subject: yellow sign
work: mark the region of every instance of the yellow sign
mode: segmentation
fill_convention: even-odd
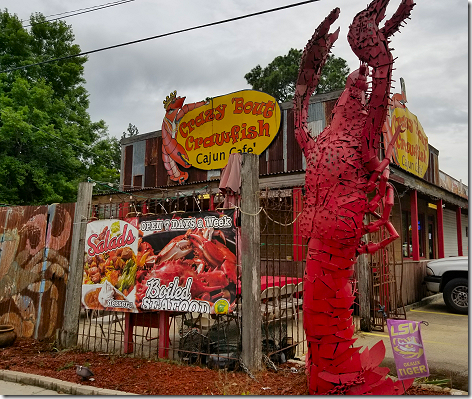
[[[177,142],[187,151],[188,161],[194,167],[205,170],[220,169],[226,166],[230,154],[237,152],[254,153],[260,155],[269,145],[275,137],[280,127],[281,114],[280,107],[272,96],[262,92],[251,90],[245,90],[213,98],[209,102],[186,113],[180,120],[176,137]]]
[[[429,161],[428,139],[417,117],[406,108],[397,107],[393,111],[391,119],[391,131],[395,133],[397,125],[402,125],[407,128],[400,133],[395,143],[396,157],[396,162],[404,169],[420,177],[424,176],[428,167]]]

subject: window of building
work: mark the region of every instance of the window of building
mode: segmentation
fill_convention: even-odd
[[[425,215],[423,214],[419,214],[418,217],[418,224],[419,244],[419,256],[421,257],[425,257],[425,252],[426,244],[425,246],[426,236],[425,219]]]
[[[403,211],[402,214],[402,252],[404,257],[411,258],[413,253],[412,238],[411,213],[410,211]],[[420,257],[425,257],[425,242],[426,238],[425,225],[425,219],[424,214],[418,214],[418,224],[419,248],[419,253]]]
[[[435,233],[435,223],[434,216],[429,215],[431,216],[428,216],[428,241],[429,259],[436,259],[436,254]]]

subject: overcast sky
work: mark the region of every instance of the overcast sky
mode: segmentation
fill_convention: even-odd
[[[215,26],[208,27],[92,54],[85,66],[86,87],[90,95],[90,114],[93,121],[105,120],[111,134],[119,138],[130,122],[137,126],[141,134],[160,129],[164,112],[162,101],[173,89],[192,102],[250,88],[244,77],[257,63],[264,67],[277,56],[287,54],[290,48],[302,49],[318,25],[333,8],[340,7],[341,13],[332,30],[339,26],[341,31],[332,53],[346,59],[351,70],[357,69],[359,63],[349,46],[346,36],[353,17],[367,5],[368,0],[320,0],[308,4]],[[468,3],[464,0],[417,0],[411,19],[392,39],[393,55],[397,58],[393,77],[397,82],[394,92],[400,92],[399,78],[405,78],[409,110],[417,116],[424,129],[430,144],[439,150],[439,166],[442,171],[467,184],[468,178]],[[293,0],[219,0],[176,0],[171,2],[159,0],[135,0],[128,3],[71,17],[65,20],[71,27],[83,52],[171,32],[287,5],[298,3]],[[50,0],[3,0],[0,6],[22,19],[28,19],[31,13],[40,12],[46,16],[108,3],[114,0],[84,0],[78,1]],[[393,13],[401,0],[391,0],[387,13],[388,19]]]

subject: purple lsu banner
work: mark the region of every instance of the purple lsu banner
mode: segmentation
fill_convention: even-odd
[[[421,377],[426,377],[430,375],[428,366],[424,350],[420,328],[421,322],[401,320],[387,319],[387,325],[396,366],[398,379],[402,380]]]

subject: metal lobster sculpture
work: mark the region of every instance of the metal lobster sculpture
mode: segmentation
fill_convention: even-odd
[[[398,237],[389,217],[393,202],[393,189],[388,182],[392,145],[387,149],[385,157],[381,162],[378,157],[382,125],[386,116],[391,84],[393,60],[387,41],[409,16],[414,4],[412,0],[403,0],[394,15],[379,29],[389,0],[374,0],[367,8],[356,15],[349,29],[348,41],[361,63],[360,68],[349,75],[345,89],[334,108],[330,125],[314,140],[306,124],[309,100],[317,85],[323,65],[333,44],[338,37],[339,29],[332,34],[327,31],[339,15],[339,8],[334,9],[317,29],[305,48],[301,61],[294,100],[295,134],[307,160],[305,188],[306,192],[301,228],[303,235],[308,238],[308,251],[304,281],[304,327],[308,343],[307,363],[308,385],[310,394],[384,394],[401,394],[414,380],[393,382],[385,377],[389,369],[378,367],[385,355],[385,347],[382,341],[369,350],[352,347],[354,329],[351,306],[354,300],[353,287],[350,281],[358,254],[371,253],[383,248]],[[361,236],[384,227],[390,235],[378,243],[364,243]],[[366,214],[372,214],[376,220],[368,224],[362,223]],[[371,69],[372,82],[371,93],[367,95],[369,68]],[[370,201],[366,195],[375,190],[375,194]],[[382,203],[383,213],[376,213]],[[400,127],[395,133],[392,144],[400,131]]]

